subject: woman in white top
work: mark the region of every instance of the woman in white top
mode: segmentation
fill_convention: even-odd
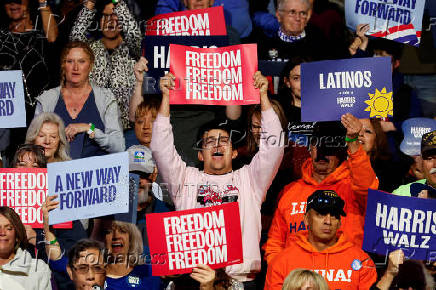
[[[51,272],[46,263],[40,259],[33,259],[30,253],[26,251],[27,239],[25,228],[18,215],[13,209],[4,206],[0,208],[0,289],[28,290],[31,289],[52,289],[50,280]]]

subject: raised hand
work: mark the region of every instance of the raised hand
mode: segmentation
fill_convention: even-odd
[[[346,136],[350,139],[354,139],[358,137],[360,132],[361,131],[363,126],[359,119],[355,117],[350,113],[345,114],[341,116],[341,121],[343,125],[346,129],[347,131]]]
[[[190,274],[191,278],[192,278],[200,283],[200,289],[205,290],[214,289],[213,285],[215,280],[215,270],[211,269],[208,265],[199,264],[194,268],[192,273]]]
[[[175,85],[175,76],[171,73],[167,73],[165,76],[160,79],[160,89],[162,92],[162,96],[165,97],[169,97],[169,91],[170,89],[174,89]]]
[[[134,72],[137,82],[143,82],[144,74],[145,71],[148,71],[148,65],[147,67],[148,62],[146,58],[142,57],[136,62],[136,63],[134,67]]]

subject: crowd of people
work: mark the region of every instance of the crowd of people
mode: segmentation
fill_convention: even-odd
[[[362,250],[368,189],[376,189],[410,198],[412,204],[416,198],[436,198],[436,60],[420,57],[435,49],[436,43],[417,48],[385,39],[368,37],[369,24],[363,23],[352,30],[346,27],[343,1],[315,0],[59,0],[3,0],[0,36],[0,70],[22,70],[27,126],[23,128],[0,129],[0,168],[46,168],[48,163],[60,162],[127,151],[129,155],[129,171],[140,176],[137,194],[136,225],[109,216],[72,221],[71,230],[49,227],[49,212],[58,207],[57,196],[48,196],[43,205],[43,229],[35,229],[22,223],[18,214],[10,207],[0,206],[0,289],[321,289],[435,289],[436,262],[408,259],[401,249],[382,257]],[[217,106],[170,105],[170,91],[175,89],[176,76],[169,72],[159,80],[160,94],[144,94],[144,80],[150,68],[141,46],[147,19],[158,14],[223,6],[229,44],[257,43],[258,59],[271,64],[283,63],[277,90],[270,90],[274,83],[258,70],[252,77],[252,85],[260,93],[260,104],[248,106],[233,105]],[[207,207],[237,201],[239,209],[244,262],[218,269],[202,264],[196,265],[190,274],[158,277],[152,275],[153,259],[129,259],[150,254],[149,241],[154,238],[146,232],[146,214]],[[393,117],[380,119],[359,119],[348,112],[334,122],[301,122],[302,102],[301,65],[317,60],[386,56],[391,58],[393,93]],[[426,0],[425,17],[436,16],[436,4]],[[425,128],[417,134],[410,136],[411,126]],[[139,151],[144,162],[133,162]],[[326,140],[339,141],[333,148]]]

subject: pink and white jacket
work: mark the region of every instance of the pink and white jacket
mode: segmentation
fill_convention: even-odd
[[[208,195],[208,198],[213,199],[215,205],[219,204],[223,196],[238,196],[243,248],[243,263],[226,267],[226,271],[229,276],[240,281],[252,281],[255,273],[260,271],[261,261],[259,245],[261,234],[261,217],[260,210],[268,189],[277,171],[283,156],[283,135],[281,125],[277,116],[272,108],[266,111],[262,111],[262,117],[261,121],[263,133],[259,150],[253,158],[250,164],[238,170],[222,175],[209,175],[196,168],[186,166],[176,151],[169,117],[158,115],[153,124],[153,134],[150,147],[164,182],[168,184],[168,188],[177,210],[182,210],[203,207],[197,200],[197,195]]]

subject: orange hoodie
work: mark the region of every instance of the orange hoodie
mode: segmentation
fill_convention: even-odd
[[[368,290],[376,282],[377,276],[375,266],[373,262],[366,253],[352,243],[341,233],[336,244],[320,252],[314,248],[307,238],[308,234],[307,231],[301,231],[292,237],[288,247],[273,259],[268,266],[265,286],[264,290],[281,290],[284,280],[291,271],[298,268],[302,268],[312,270],[323,276],[332,290],[339,289],[343,290],[348,289],[361,289]],[[358,260],[362,263],[360,268],[352,265],[354,260]]]
[[[310,158],[303,164],[302,171],[302,178],[288,185],[284,188],[268,234],[268,239],[263,248],[265,252],[265,258],[268,264],[274,256],[285,248],[290,236],[301,230],[306,230],[304,223],[304,217],[307,199],[314,191],[325,189],[334,190],[345,202],[344,212],[348,215],[340,218],[342,223],[341,229],[347,236],[350,241],[354,242],[357,246],[361,247],[363,240],[363,230],[368,188],[378,189],[378,180],[371,166],[370,160],[361,145],[358,150],[352,154],[348,152],[349,158],[345,161],[332,173],[325,178],[321,183],[317,183],[312,176],[313,170],[312,159]]]

